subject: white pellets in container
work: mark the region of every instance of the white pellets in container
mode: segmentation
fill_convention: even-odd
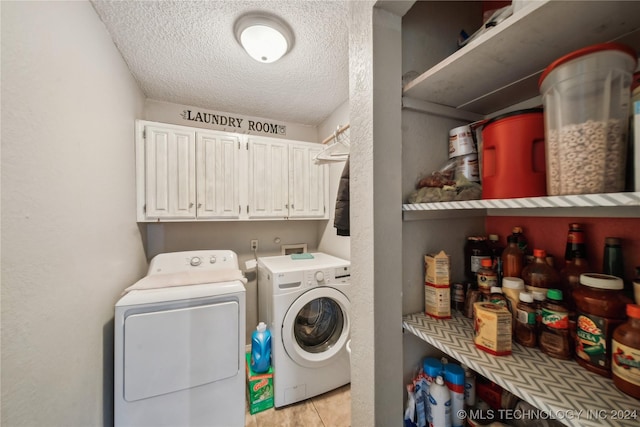
[[[623,191],[625,186],[625,173],[627,146],[628,116],[632,75],[638,61],[633,48],[617,43],[603,43],[577,50],[558,59],[548,66],[542,74],[539,84],[544,106],[547,188],[547,195],[610,193]]]

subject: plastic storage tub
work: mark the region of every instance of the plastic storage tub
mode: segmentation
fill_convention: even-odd
[[[547,67],[540,78],[539,85],[544,105],[547,173],[547,194],[552,195],[603,193],[623,191],[625,186],[625,169],[631,80],[637,61],[635,51],[627,46],[616,43],[603,43],[575,51],[558,59]]]
[[[545,135],[543,113],[542,107],[512,112],[493,118],[486,123],[482,130],[482,195],[482,199],[533,197],[546,195],[545,145],[544,141]]]

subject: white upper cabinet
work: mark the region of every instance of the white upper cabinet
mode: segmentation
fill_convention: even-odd
[[[323,149],[317,144],[292,144],[289,148],[289,216],[293,218],[300,217],[308,218],[313,217],[321,218],[325,217],[326,212],[325,203],[325,172],[325,168],[315,165],[314,159]]]
[[[267,138],[249,137],[248,142],[249,168],[248,167],[249,187],[248,214],[250,218],[283,218],[288,216],[288,170],[287,143]]]
[[[196,197],[195,166],[195,132],[152,126],[146,126],[144,136],[144,163],[146,167],[144,173],[145,192],[144,196],[145,214],[147,218],[192,219],[196,217],[195,204]]]
[[[197,195],[197,217],[201,219],[208,218],[238,218],[240,214],[239,189],[239,154],[240,140],[239,136],[223,132],[197,132],[196,149]]]
[[[301,142],[283,142],[269,138],[248,137],[249,165],[249,191],[248,212],[250,218],[313,218],[320,219],[327,218],[327,194],[328,176],[326,170],[326,165],[315,164],[314,159],[317,154],[322,151],[322,146],[318,144]]]
[[[328,176],[325,165],[316,165],[312,159],[323,149],[320,144],[251,136],[219,131],[197,129],[181,126],[142,121],[136,121],[137,220],[141,222],[162,221],[275,219],[328,219],[326,208],[328,197]]]

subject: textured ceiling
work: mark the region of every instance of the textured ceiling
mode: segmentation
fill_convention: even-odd
[[[279,1],[136,1],[132,0],[108,1],[92,0],[94,7],[146,96],[151,99],[233,113],[274,119],[308,125],[318,125],[348,98],[348,6],[346,1],[309,1],[305,0]],[[285,20],[293,30],[295,40],[293,49],[279,61],[269,64],[260,63],[249,57],[236,41],[233,31],[235,19],[249,11],[265,11],[276,15]]]

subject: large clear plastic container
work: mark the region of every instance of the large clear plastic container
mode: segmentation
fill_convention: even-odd
[[[629,47],[618,43],[603,43],[575,51],[558,59],[548,66],[540,78],[539,86],[544,106],[546,150],[547,195],[605,193],[623,191],[625,186],[625,169],[627,148],[628,116],[632,75],[637,63],[635,51]]]

